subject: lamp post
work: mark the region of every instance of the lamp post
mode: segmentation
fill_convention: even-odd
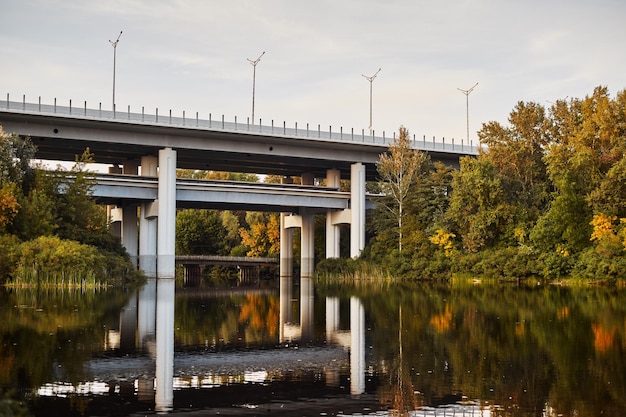
[[[369,121],[369,127],[370,133],[372,130],[372,126],[373,128],[372,121],[372,85],[374,80],[382,68],[379,68],[379,69],[375,74],[371,76],[367,76],[363,74],[362,75],[370,84],[370,98],[369,102],[370,106]]]
[[[470,141],[469,136],[469,95],[474,89],[478,84],[478,81],[474,86],[467,90],[464,90],[460,88],[456,88],[461,92],[466,95],[466,121],[467,137],[468,145]]]
[[[252,123],[254,126],[255,115],[254,117],[255,103],[255,86],[256,70],[256,66],[259,62],[261,58],[265,53],[265,51],[255,60],[247,59],[251,64],[253,67],[253,76],[252,97]]]
[[[120,33],[117,38],[116,41],[113,41],[109,40],[114,50],[113,72],[113,83],[112,102],[112,109],[115,113],[115,82],[116,60],[116,48],[122,34],[121,30]]]

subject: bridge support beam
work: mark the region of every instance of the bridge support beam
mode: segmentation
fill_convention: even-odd
[[[351,181],[350,185],[351,193],[351,228],[350,251],[350,256],[353,258],[359,257],[365,246],[365,166],[361,163],[356,163],[351,165]]]
[[[158,197],[159,207],[159,212],[157,232],[157,278],[174,278],[175,274],[175,229],[176,207],[176,151],[170,148],[159,149]]]
[[[289,213],[280,213],[280,258],[279,275],[282,277],[291,277],[293,274],[293,228],[288,227],[286,222],[289,215]]]
[[[122,206],[122,226],[121,224],[122,243],[130,257],[131,261],[135,267],[137,267],[138,251],[138,227],[137,206],[133,204]]]
[[[340,258],[340,227],[332,222],[332,210],[328,210],[326,218],[326,258]],[[330,187],[340,189],[340,171],[335,169],[327,170],[327,186]]]
[[[149,277],[156,277],[157,269],[156,261],[157,257],[157,218],[150,214],[153,202],[143,202],[140,208],[139,233],[139,268]],[[156,177],[158,174],[158,158],[151,156],[146,156],[141,158],[141,175],[144,176]]]
[[[301,277],[312,277],[314,272],[314,232],[315,218],[314,214],[308,213],[303,209],[302,217],[301,238]]]

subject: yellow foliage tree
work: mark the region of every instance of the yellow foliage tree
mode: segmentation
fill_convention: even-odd
[[[457,236],[452,233],[448,233],[442,229],[438,229],[435,234],[428,239],[434,244],[437,245],[445,251],[446,256],[450,256],[452,252],[453,246],[453,239]]]
[[[250,230],[240,229],[240,235],[242,239],[242,244],[250,248],[247,255],[254,257],[272,257],[277,256],[280,252],[280,228],[279,219],[276,213],[268,216],[266,221],[260,221],[250,225]]]
[[[15,197],[16,189],[15,183],[7,182],[0,189],[0,230],[3,230],[15,217],[19,211],[20,205]]]

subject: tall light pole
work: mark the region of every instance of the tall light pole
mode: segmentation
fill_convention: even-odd
[[[115,83],[116,61],[116,48],[122,34],[121,30],[120,33],[117,38],[116,41],[113,41],[109,40],[114,50],[113,72],[113,84],[112,103],[112,108],[114,112],[115,110]]]
[[[466,121],[467,137],[468,145],[470,141],[469,136],[469,95],[474,89],[478,84],[478,81],[474,86],[467,90],[464,90],[460,88],[456,88],[461,92],[466,95]]]
[[[261,58],[265,53],[265,51],[255,60],[247,59],[251,64],[253,67],[253,76],[252,97],[252,123],[254,126],[255,115],[254,117],[255,103],[255,86],[256,70],[256,66],[259,62]]]
[[[367,76],[363,74],[362,75],[370,84],[370,100],[369,104],[370,104],[369,125],[369,129],[371,133],[373,125],[372,122],[372,85],[374,80],[382,68],[379,68],[379,69],[375,74],[371,76]]]

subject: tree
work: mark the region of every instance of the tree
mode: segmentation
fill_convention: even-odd
[[[484,124],[478,135],[481,142],[487,146],[482,152],[486,158],[490,160],[497,170],[503,183],[506,198],[509,203],[520,205],[535,212],[533,222],[549,200],[546,168],[543,158],[550,139],[549,130],[549,121],[546,117],[543,106],[533,103],[519,102],[509,116],[510,127],[504,127],[494,121]]]
[[[453,190],[447,215],[456,227],[456,236],[461,236],[465,249],[470,252],[477,252],[484,247],[494,245],[504,234],[506,226],[510,223],[512,208],[505,200],[502,182],[492,162],[484,157],[473,158],[464,156],[461,160],[461,170],[454,173],[452,185]]]
[[[180,254],[189,255],[224,255],[228,253],[225,242],[227,231],[223,225],[219,212],[215,210],[185,209],[178,212],[176,218],[176,252]]]
[[[421,173],[427,169],[429,159],[425,153],[412,149],[408,129],[401,127],[397,138],[389,148],[389,152],[381,155],[377,165],[380,187],[384,197],[380,200],[380,204],[387,210],[388,216],[395,221],[398,238],[398,250],[402,253],[403,227],[403,222],[406,216],[405,210],[411,188],[415,186]]]
[[[246,220],[250,226],[250,229],[240,228],[240,234],[242,240],[242,244],[250,248],[247,255],[254,257],[275,257],[279,255],[280,251],[280,223],[279,216],[274,213],[247,212]]]

